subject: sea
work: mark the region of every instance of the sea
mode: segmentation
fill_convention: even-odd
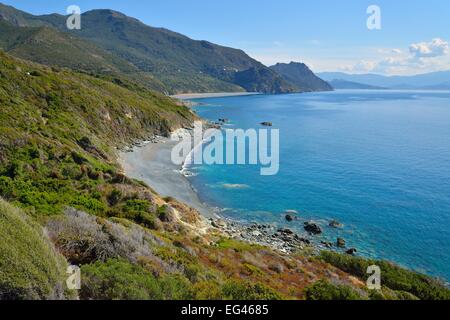
[[[258,165],[189,165],[190,181],[202,201],[215,208],[225,217],[247,223],[266,223],[303,232],[304,221],[314,221],[322,226],[324,233],[318,236],[320,240],[336,242],[337,237],[345,238],[348,247],[356,248],[361,256],[392,261],[399,265],[449,281],[450,277],[450,91],[341,90],[333,92],[275,95],[255,95],[231,97],[195,99],[194,111],[207,120],[229,119],[223,129],[262,129],[261,122],[272,122],[270,130],[279,129],[280,165],[278,175],[263,176]],[[297,212],[298,219],[292,222],[285,221],[286,212]],[[343,228],[337,229],[328,226],[333,219],[343,224]]]

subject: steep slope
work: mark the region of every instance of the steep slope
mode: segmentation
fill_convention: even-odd
[[[60,32],[50,27],[18,27],[8,22],[0,20],[0,48],[13,55],[20,58],[51,66],[66,67],[75,70],[112,77],[121,77],[136,82],[149,88],[157,91],[164,92],[165,88],[163,84],[157,80],[149,73],[144,73],[130,63],[104,50],[89,42],[69,34]]]
[[[124,176],[117,162],[117,148],[157,134],[167,134],[170,130],[191,124],[195,117],[187,108],[178,106],[170,99],[141,88],[125,88],[91,76],[66,70],[59,71],[0,53],[0,184],[0,196],[11,204],[0,203],[0,256],[7,259],[0,259],[0,295],[5,292],[19,292],[23,297],[23,276],[35,275],[37,281],[25,285],[34,299],[55,297],[55,286],[60,281],[58,267],[52,268],[56,258],[48,243],[49,239],[69,263],[81,265],[83,279],[79,299],[234,299],[238,300],[291,299],[365,299],[373,297],[364,287],[366,271],[360,267],[363,263],[378,264],[362,260],[354,261],[347,257],[314,257],[300,253],[286,255],[268,248],[231,239],[192,209],[171,198],[162,198],[143,183]],[[375,298],[402,298],[447,299],[450,292],[432,279],[384,264],[384,281],[390,285],[376,294]],[[48,238],[38,237],[39,227],[31,231],[25,222],[10,219],[22,213],[32,216],[46,227]],[[12,257],[14,251],[16,269],[3,262]],[[9,204],[20,207],[20,212]]]
[[[279,74],[287,81],[293,84],[298,87],[301,92],[328,91],[332,91],[333,89],[327,82],[323,80],[318,77],[310,70],[308,66],[303,63],[292,62],[288,64],[280,63],[270,67],[273,70]]]
[[[274,72],[269,72],[267,67],[250,57],[241,50],[221,46],[205,41],[197,41],[180,34],[161,28],[150,27],[135,19],[111,10],[94,10],[82,14],[82,29],[70,32],[75,36],[91,41],[100,47],[129,62],[143,72],[149,72],[162,81],[170,93],[218,91],[257,91],[275,93],[293,92],[295,89]],[[0,6],[0,16],[5,20],[20,26],[29,25],[51,26],[63,32],[68,32],[66,25],[66,17],[58,15],[33,16],[14,9],[10,7]],[[237,74],[251,69],[259,71],[249,73],[255,77],[247,76],[243,77]],[[260,72],[266,76],[260,77]],[[245,82],[239,81],[245,78]]]
[[[64,286],[67,264],[63,257],[57,252],[47,237],[45,237],[43,229],[22,211],[10,205],[0,198],[0,237],[2,240],[0,247],[0,300],[14,300],[61,299],[65,298]]]

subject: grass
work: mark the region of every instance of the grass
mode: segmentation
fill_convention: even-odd
[[[64,286],[66,277],[65,273],[67,265],[63,257],[56,252],[51,243],[43,234],[43,230],[38,224],[34,222],[20,210],[8,204],[4,201],[0,199],[0,236],[1,240],[0,251],[0,300],[9,299],[56,299],[63,298],[65,294]]]

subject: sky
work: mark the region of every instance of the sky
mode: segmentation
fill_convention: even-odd
[[[60,13],[65,15],[68,5],[78,5],[83,12],[94,9],[113,9],[134,17],[151,26],[162,27],[181,33],[198,40],[206,40],[222,45],[243,49],[251,56],[267,65],[289,61],[306,62],[315,72],[332,71],[341,71],[351,73],[374,73],[390,75],[406,75],[445,70],[450,70],[450,0],[347,0],[343,1],[327,0],[155,0],[146,1],[138,0],[72,0],[68,1],[64,0],[0,0],[4,3],[34,14]],[[373,17],[374,11],[367,12],[368,8],[374,5],[379,8],[379,15]],[[380,29],[368,29],[368,19],[373,27],[380,20]]]

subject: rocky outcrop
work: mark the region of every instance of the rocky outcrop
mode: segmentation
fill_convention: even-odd
[[[304,225],[304,229],[311,234],[315,235],[322,234],[323,232],[322,228],[316,223],[312,222],[305,222]]]

